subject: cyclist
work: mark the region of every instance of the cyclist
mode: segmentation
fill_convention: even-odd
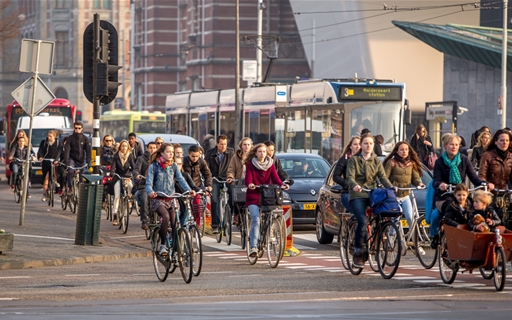
[[[57,178],[56,187],[57,185],[59,197],[60,196],[62,196],[62,187],[65,185],[66,181],[65,167],[59,164],[56,168]],[[60,162],[65,163],[64,154],[64,150],[65,146],[67,143],[67,138],[69,137],[64,137],[60,146],[59,156],[58,161]]]
[[[89,139],[82,133],[83,129],[83,124],[80,122],[74,122],[74,130],[73,134],[67,137],[67,141],[64,148],[64,154],[65,164],[72,167],[78,167],[83,166],[88,158],[90,158],[90,153],[91,151]],[[72,184],[74,171],[72,170],[68,170],[67,181],[69,193],[73,195],[73,188]]]
[[[25,132],[24,130],[20,129],[20,131],[19,129],[11,142],[10,141],[9,147],[9,151],[18,144],[17,143],[17,142],[20,137],[21,137],[25,138],[26,144],[29,140],[28,137]]]
[[[145,190],[145,178],[142,177],[147,172],[151,155],[157,150],[156,142],[149,142],[146,151],[143,156],[137,159],[133,171],[133,175],[136,180],[136,186],[137,190],[135,194],[135,199],[136,199],[140,209],[141,228],[147,231],[148,225],[148,210],[149,206],[147,194]]]
[[[58,164],[58,160],[61,152],[60,143],[56,138],[59,133],[55,130],[50,130],[48,133],[47,139],[42,140],[38,150],[37,157],[42,164],[42,171],[44,179],[43,188],[43,195],[41,200],[44,202],[47,201],[47,192],[49,179],[49,175],[51,171],[51,166]],[[51,163],[48,161],[42,161],[46,158],[47,159],[55,159],[53,163]],[[54,179],[56,180],[54,174]]]
[[[289,177],[287,173],[282,167],[280,160],[275,156],[275,145],[273,141],[268,140],[264,142],[263,143],[267,146],[268,152],[268,156],[272,158],[278,174],[281,181],[285,181],[289,180]]]
[[[177,143],[173,145],[174,147],[174,158],[183,158],[184,154],[184,151],[182,146],[178,143]]]
[[[377,184],[375,179],[378,177],[380,181],[385,187],[389,188],[393,187],[386,175],[382,164],[380,160],[374,152],[374,137],[370,134],[365,134],[361,136],[361,151],[349,159],[347,166],[347,180],[349,191],[349,205],[351,212],[357,220],[357,225],[355,229],[353,263],[354,267],[359,268],[364,267],[363,250],[363,245],[366,235],[367,223],[366,209],[369,205],[369,196],[367,192],[362,192],[363,188],[370,189],[375,189]]]
[[[409,143],[403,141],[395,144],[393,149],[383,162],[386,175],[391,183],[398,188],[408,188],[412,185],[417,186],[424,187],[421,178],[423,175],[421,169],[421,163],[419,157],[409,144]],[[407,221],[409,226],[413,226],[413,212],[412,203],[410,197],[410,191],[397,191],[397,199],[401,204],[403,213]]]
[[[478,176],[475,172],[469,158],[459,152],[461,137],[455,134],[448,133],[442,136],[442,140],[445,150],[442,156],[435,161],[434,169],[433,186],[435,190],[435,205],[437,209],[432,211],[430,219],[430,236],[432,236],[431,246],[434,248],[438,245],[439,235],[440,220],[445,210],[446,206],[450,204],[453,200],[453,194],[447,194],[443,195],[448,189],[448,184],[456,185],[464,182],[467,175],[470,181],[476,186],[486,184]],[[491,183],[488,185],[494,187]]]
[[[15,158],[25,160],[28,152],[30,152],[31,158],[35,157],[35,154],[31,147],[29,148],[27,145],[28,140],[24,137],[19,137],[17,140],[17,144],[11,148],[9,155],[10,165],[10,170],[12,171],[11,178],[11,189],[14,189],[14,184],[16,181],[17,176],[20,166],[18,162],[14,160]],[[29,187],[30,185],[30,180],[32,169],[32,167],[30,163],[29,172]],[[27,193],[27,196],[30,197],[29,193]]]
[[[479,168],[481,158],[483,154],[487,149],[489,146],[490,142],[492,138],[491,133],[487,131],[484,131],[478,136],[476,145],[473,147],[473,151],[471,156],[471,160],[475,168]]]
[[[198,187],[197,187],[189,174],[183,170],[183,165],[184,159],[181,157],[176,157],[176,155],[174,161],[190,188],[196,192],[200,191],[202,189]],[[185,222],[186,217],[188,216],[186,212],[185,213],[186,207],[184,202],[182,198],[178,199],[178,200],[180,204],[180,221],[183,226]],[[179,184],[176,184],[176,177],[175,179],[175,186],[176,192],[181,193],[185,191]],[[197,226],[199,226],[198,223]]]
[[[143,155],[143,150],[142,146],[138,140],[137,142],[136,135],[134,132],[130,132],[132,133],[129,133],[128,139],[130,151],[133,155],[135,159]]]
[[[226,180],[230,185],[233,179],[237,179],[239,180],[245,177],[245,167],[243,163],[244,158],[248,153],[252,147],[252,139],[248,137],[245,137],[240,140],[239,145],[239,149],[237,150],[235,155],[230,161],[227,172],[227,178]],[[234,226],[238,226],[239,218],[239,208],[236,206],[233,207],[235,212],[233,222]]]
[[[188,156],[184,159],[183,166],[183,170],[189,174],[194,182],[195,185],[200,188],[204,187],[208,191],[212,191],[212,177],[211,172],[205,160],[201,156],[201,147],[197,145],[191,145],[188,150]],[[194,219],[197,226],[199,226],[202,213],[203,212],[199,212],[201,201],[200,195],[196,195],[192,202],[194,210]]]
[[[158,136],[158,137],[155,138],[155,142],[157,146],[158,149],[164,142],[165,142],[163,138]]]
[[[347,165],[350,158],[355,154],[359,153],[361,146],[360,142],[361,140],[360,136],[353,136],[345,148],[340,158],[337,162],[333,174],[333,180],[343,188],[341,198],[341,202],[344,208],[350,213],[349,198],[349,194],[346,171],[347,171]]]
[[[117,212],[119,207],[119,203],[121,194],[121,188],[123,188],[122,181],[118,176],[127,178],[131,176],[132,171],[135,165],[135,159],[133,155],[130,151],[129,142],[123,139],[120,143],[119,148],[114,156],[111,169],[111,173],[116,173],[112,179],[111,186],[113,185],[114,196],[113,213],[113,225],[116,226],[118,225],[117,218]],[[132,184],[131,180],[127,184],[128,189],[127,194],[131,196]]]
[[[257,248],[260,223],[260,195],[259,190],[256,190],[256,185],[271,184],[281,185],[286,190],[290,189],[288,185],[284,185],[278,175],[272,159],[268,154],[268,150],[266,145],[262,143],[256,145],[252,148],[244,159],[244,163],[246,167],[245,180],[245,184],[248,188],[246,195],[246,206],[250,213],[251,218],[250,239],[250,256],[255,257],[258,253],[258,248]]]
[[[169,195],[173,194],[175,189],[175,184],[174,179],[175,177],[181,187],[186,191],[191,190],[177,166],[173,163],[174,151],[172,144],[164,143],[156,152],[151,155],[151,160],[146,177],[145,189],[150,198],[150,208],[158,214],[161,218],[160,238],[161,242],[158,252],[161,255],[168,255],[168,251],[165,244],[169,222],[174,226],[176,222],[176,208],[173,208],[173,199],[159,196],[156,192],[162,192]],[[196,194],[193,190],[191,196]]]
[[[227,142],[228,140],[226,135],[219,135],[216,140],[217,142],[216,146],[205,152],[205,159],[212,174],[212,176],[220,180],[225,180],[227,177],[227,171],[231,158],[234,157],[234,150],[227,147]],[[212,186],[213,187],[212,196],[212,224],[213,234],[219,234],[220,216],[220,192],[221,184],[214,180]],[[229,200],[231,197],[231,189],[228,183],[228,190]],[[230,199],[229,203],[231,203]]]
[[[114,155],[116,152],[115,145],[115,141],[112,135],[108,134],[103,137],[101,146],[100,147],[100,165],[103,166],[111,166],[113,161]]]

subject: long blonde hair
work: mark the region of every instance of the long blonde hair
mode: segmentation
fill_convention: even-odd
[[[259,143],[255,145],[254,145],[243,160],[243,164],[245,164],[250,161],[252,161],[253,158],[256,157],[257,150],[262,147],[264,147],[265,148],[267,152],[267,157],[268,155],[268,147],[263,143]]]

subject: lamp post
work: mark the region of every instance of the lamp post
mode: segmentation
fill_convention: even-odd
[[[507,127],[506,121],[507,119],[507,78],[506,80],[507,72],[507,56],[508,34],[507,24],[508,22],[508,0],[503,0],[503,23],[502,46],[502,53],[501,76],[501,118],[500,120],[501,128]]]

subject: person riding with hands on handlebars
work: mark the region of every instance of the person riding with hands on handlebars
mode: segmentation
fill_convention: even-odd
[[[83,129],[83,124],[80,122],[74,122],[74,130],[73,134],[67,137],[67,141],[64,147],[64,157],[66,165],[73,167],[80,167],[84,165],[89,157],[91,150],[89,139],[82,133]],[[73,194],[73,180],[74,170],[68,170],[67,179],[68,189],[69,194]]]
[[[176,222],[176,214],[179,209],[173,207],[173,198],[168,198],[158,195],[158,191],[171,196],[175,190],[175,185],[174,178],[185,192],[190,191],[192,196],[196,195],[189,186],[177,166],[173,161],[174,155],[174,148],[172,144],[164,143],[156,152],[151,155],[151,161],[146,178],[146,182],[145,189],[150,198],[150,208],[161,217],[161,226],[159,232],[161,243],[158,249],[159,255],[168,255],[168,251],[166,245],[167,230],[170,222],[173,228]],[[177,232],[177,230],[172,231]]]
[[[250,256],[255,257],[258,253],[258,248],[257,248],[260,223],[260,194],[258,190],[256,190],[256,185],[271,184],[282,185],[284,190],[288,190],[289,186],[285,184],[280,180],[273,162],[272,158],[267,155],[267,146],[261,143],[254,146],[249,152],[245,158],[244,163],[246,167],[245,180],[245,184],[248,188],[246,195],[246,206],[250,213],[251,218],[250,239]]]
[[[132,173],[136,181],[136,186],[137,190],[134,195],[140,209],[140,214],[141,228],[147,231],[148,227],[148,210],[149,206],[147,194],[145,190],[145,179],[143,175],[147,172],[151,155],[157,150],[157,146],[155,142],[149,142],[146,150],[142,157],[140,157],[136,160],[134,169],[133,169]]]
[[[50,130],[47,135],[47,139],[42,140],[39,147],[37,155],[38,159],[41,163],[42,167],[42,171],[44,179],[43,186],[43,191],[42,202],[47,201],[47,192],[49,180],[49,176],[51,171],[51,166],[58,164],[58,159],[60,156],[60,143],[56,138],[59,133],[55,130]],[[44,159],[54,159],[54,162],[44,161]]]

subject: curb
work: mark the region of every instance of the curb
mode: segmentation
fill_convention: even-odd
[[[34,260],[25,261],[21,262],[8,262],[0,263],[0,270],[17,269],[37,268],[46,267],[59,266],[81,264],[89,263],[100,262],[114,261],[122,259],[139,258],[151,257],[152,255],[151,250],[143,252],[136,252],[112,255],[97,255],[91,256],[60,259]]]

